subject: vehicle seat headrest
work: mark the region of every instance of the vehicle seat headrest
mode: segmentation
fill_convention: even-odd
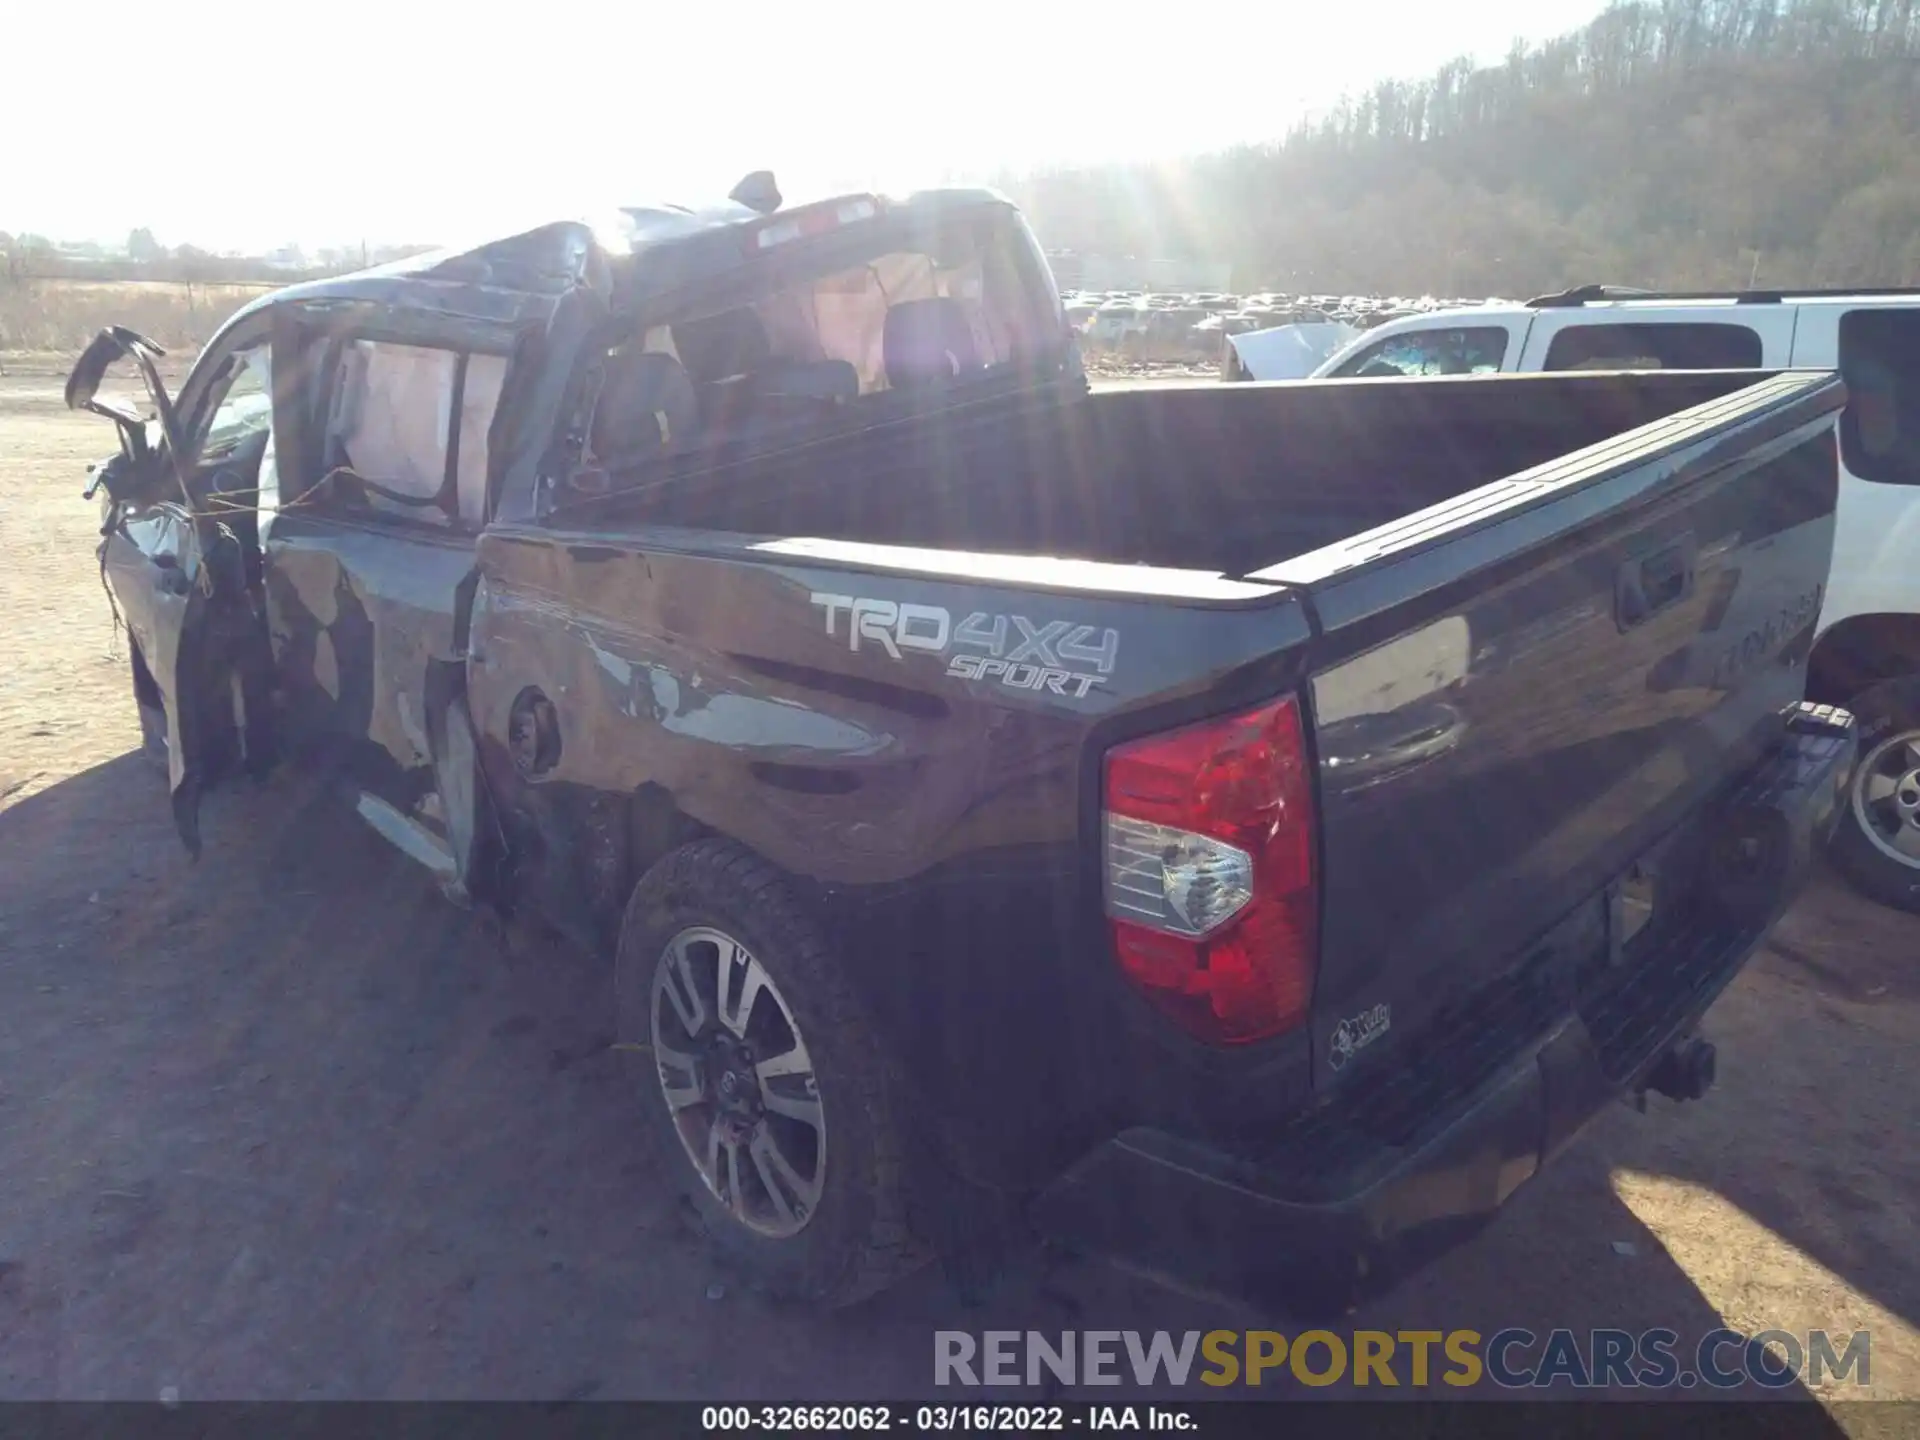
[[[673,356],[656,352],[627,352],[609,358],[593,416],[590,439],[593,454],[608,470],[631,464],[684,438],[697,425],[699,409],[694,386],[684,367]]]
[[[964,310],[958,302],[947,297],[901,302],[886,312],[883,331],[883,363],[889,386],[896,389],[943,381],[982,367],[982,361]]]

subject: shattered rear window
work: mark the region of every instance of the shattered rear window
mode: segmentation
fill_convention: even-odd
[[[862,396],[890,388],[885,347],[886,316],[894,306],[941,299],[952,304],[974,348],[968,362],[988,367],[1015,359],[1024,316],[1016,298],[988,289],[983,261],[977,255],[958,265],[943,266],[933,255],[894,251],[861,266],[826,276],[805,288],[786,291],[752,307],[768,333],[774,363],[844,362],[853,366]]]
[[[911,248],[901,248],[898,230],[876,231],[875,252],[849,263],[844,243],[825,254],[821,270],[757,296],[748,291],[733,309],[690,316],[634,336],[609,352],[577,485],[592,489],[624,470],[669,455],[707,450],[741,440],[776,443],[849,422],[893,392],[956,389],[1057,353],[1065,335],[1060,307],[1028,230],[1011,214],[989,212],[965,217]]]

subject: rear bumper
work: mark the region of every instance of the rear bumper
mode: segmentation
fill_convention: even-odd
[[[1854,726],[1846,713],[1801,707],[1789,722],[1787,741],[1707,818],[1707,850],[1745,862],[1711,880],[1715,898],[1653,945],[1572,996],[1512,985],[1476,1001],[1450,1030],[1423,1046],[1387,1082],[1340,1094],[1246,1151],[1233,1153],[1152,1128],[1129,1129],[1094,1148],[1036,1200],[1035,1222],[1057,1239],[1208,1290],[1260,1303],[1337,1305],[1379,1285],[1478,1227],[1610,1102],[1642,1089],[1649,1071],[1690,1032],[1804,884],[1839,815],[1855,754]],[[1488,1046],[1489,1035],[1518,1036],[1519,1042]]]

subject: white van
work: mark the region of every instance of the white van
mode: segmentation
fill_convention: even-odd
[[[1842,475],[1832,567],[1809,669],[1809,699],[1847,706],[1861,721],[1862,760],[1832,856],[1863,893],[1886,904],[1920,913],[1920,290],[1690,294],[1654,293],[1590,286],[1527,302],[1438,311],[1386,322],[1343,347],[1312,373],[1317,378],[1599,369],[1837,368],[1853,392],[1841,424]]]

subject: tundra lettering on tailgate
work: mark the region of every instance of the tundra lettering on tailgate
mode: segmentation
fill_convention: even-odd
[[[1729,689],[1742,677],[1775,657],[1790,637],[1798,634],[1812,624],[1819,611],[1825,585],[1817,585],[1789,600],[1720,653],[1713,665],[1711,683],[1718,689]]]
[[[949,610],[933,605],[815,592],[809,602],[824,609],[826,634],[837,639],[844,630],[850,652],[877,647],[898,661],[907,650],[944,655],[960,646],[973,653],[950,654],[946,674],[956,678],[992,680],[1011,688],[1082,698],[1111,674],[1117,661],[1119,631],[1068,620],[1034,621],[1023,615],[974,612],[955,623]]]

